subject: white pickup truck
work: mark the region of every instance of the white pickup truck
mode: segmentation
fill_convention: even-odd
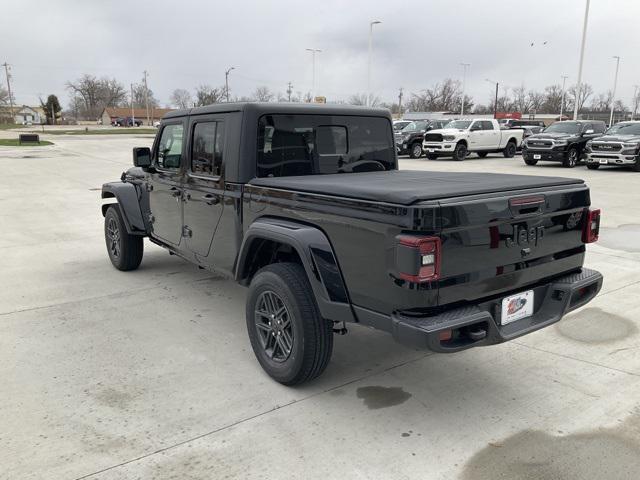
[[[462,119],[449,122],[443,129],[433,130],[426,133],[423,142],[423,149],[428,159],[434,159],[440,156],[451,156],[456,160],[462,161],[471,152],[477,153],[482,159],[492,152],[502,152],[505,158],[512,158],[523,141],[523,130],[517,129],[501,130],[497,121],[490,119]]]

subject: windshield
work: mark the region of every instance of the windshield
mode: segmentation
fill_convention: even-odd
[[[470,125],[473,122],[469,120],[456,120],[448,123],[444,128],[451,129],[467,129]]]
[[[582,123],[566,122],[558,122],[551,125],[544,130],[545,133],[551,132],[552,133],[559,133],[576,134],[582,132]]]
[[[619,123],[614,125],[607,130],[605,134],[612,135],[610,134],[625,135],[640,135],[640,123]]]
[[[401,121],[399,122],[395,122],[393,125],[394,132],[395,131],[400,131],[404,128],[409,124],[412,122],[406,121]]]
[[[407,125],[406,127],[402,129],[402,132],[406,132],[405,133],[409,132],[422,130],[426,128],[426,122],[420,121],[415,121],[417,122],[412,122]]]
[[[257,177],[275,177],[390,170],[397,168],[392,130],[388,119],[380,117],[341,116],[327,115],[265,115],[260,118],[258,129],[257,156]]]

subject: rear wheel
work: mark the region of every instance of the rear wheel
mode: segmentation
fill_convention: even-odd
[[[488,153],[489,152],[483,151],[479,151],[481,152],[477,152],[478,157],[483,158],[487,157]]]
[[[105,222],[104,229],[106,246],[110,260],[114,267],[122,271],[127,271],[137,269],[141,262],[143,255],[143,236],[128,234],[118,205],[110,205],[105,214]]]
[[[538,162],[538,160],[535,160],[531,158],[524,158],[524,161],[526,165],[535,166]]]
[[[464,160],[467,155],[467,148],[465,144],[463,143],[458,143],[455,148],[453,154],[454,161],[455,160],[460,161]]]
[[[600,165],[596,163],[587,163],[587,168],[591,170],[595,170],[599,169]]]
[[[332,354],[333,342],[333,327],[331,322],[321,317],[304,269],[297,263],[276,263],[262,268],[254,277],[250,284],[246,307],[246,320],[249,337],[256,357],[265,372],[275,380],[286,385],[296,385],[313,379],[320,375],[326,367]]]
[[[566,157],[563,161],[563,166],[566,168],[574,168],[577,164],[578,163],[579,155],[577,148],[574,147],[570,149],[569,150]]]
[[[507,144],[503,151],[503,156],[506,158],[513,158],[515,155],[517,150],[517,146],[515,142],[511,141],[507,143]]]
[[[422,150],[422,146],[420,143],[416,142],[416,143],[412,144],[410,148],[410,158],[414,159],[419,158],[420,158],[423,152]]]
[[[637,172],[640,172],[640,156],[639,154],[636,158],[635,163],[633,167],[633,170]]]

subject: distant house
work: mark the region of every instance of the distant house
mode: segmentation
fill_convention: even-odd
[[[32,107],[24,105],[22,106],[13,106],[13,118],[10,106],[4,106],[0,107],[0,118],[4,122],[10,121],[12,117],[15,124],[25,124],[30,123],[35,125],[46,123],[46,115],[41,107]]]
[[[109,125],[117,119],[120,118],[127,118],[132,116],[132,108],[123,107],[108,107],[103,110],[100,119],[103,125]],[[153,125],[153,122],[158,121],[166,114],[174,110],[175,109],[161,108],[149,108],[149,115],[150,121]],[[142,120],[146,123],[147,113],[145,108],[133,108],[133,116],[137,119]]]

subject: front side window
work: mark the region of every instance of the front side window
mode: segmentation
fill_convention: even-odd
[[[196,175],[218,176],[221,174],[223,160],[224,142],[224,124],[221,122],[199,122],[194,127],[193,133],[191,163],[191,171]]]
[[[378,117],[339,116],[327,115],[264,115],[260,120],[258,129],[257,162],[257,177],[276,177],[302,175],[346,173],[395,169],[396,163],[392,130],[389,119]]]
[[[157,156],[157,163],[160,168],[167,169],[179,169],[182,155],[183,137],[183,124],[172,124],[164,126],[158,147]]]

